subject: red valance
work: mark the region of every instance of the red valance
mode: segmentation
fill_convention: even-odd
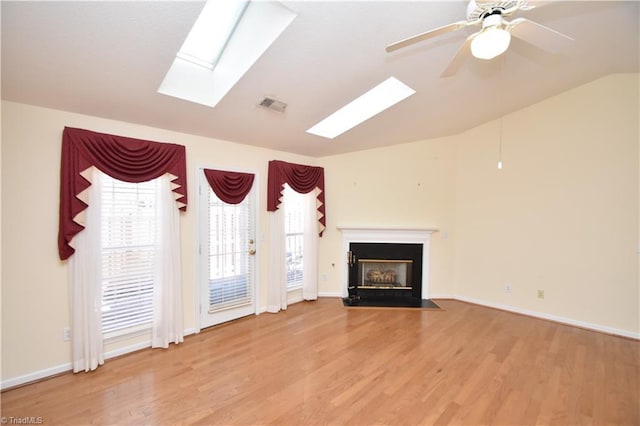
[[[88,130],[65,127],[62,140],[59,229],[58,242],[59,255],[62,260],[69,258],[75,251],[70,245],[71,239],[85,227],[75,217],[89,206],[79,198],[80,193],[88,188],[91,184],[81,173],[93,166],[108,175],[120,180],[135,183],[152,180],[168,173],[174,176],[173,183],[175,196],[179,209],[185,211],[187,202],[186,157],[184,146],[143,140],[94,132]]]
[[[229,204],[238,204],[242,202],[250,191],[254,181],[255,175],[250,173],[243,173],[208,169],[204,169],[205,176],[211,188],[219,199]]]
[[[325,205],[324,170],[322,167],[318,167],[295,164],[276,160],[269,161],[268,176],[268,183],[267,206],[267,211],[277,211],[285,184],[286,182],[290,187],[297,192],[305,194],[310,192],[317,188],[320,190],[317,196],[318,205],[317,210],[318,214],[318,218],[321,228],[319,234],[321,237],[326,226]]]

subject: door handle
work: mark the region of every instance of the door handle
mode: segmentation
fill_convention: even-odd
[[[254,249],[250,249],[248,252],[248,254],[253,256],[254,255],[256,254],[256,250]]]

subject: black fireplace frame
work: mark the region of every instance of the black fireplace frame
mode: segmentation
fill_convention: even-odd
[[[424,245],[420,243],[381,243],[349,242],[348,267],[348,290],[349,298],[361,298],[390,297],[422,299],[423,254],[424,250]],[[358,259],[403,260],[408,260],[412,261],[412,281],[410,290],[390,289],[391,288],[369,289],[359,288],[360,277],[358,275],[359,268],[358,263]]]

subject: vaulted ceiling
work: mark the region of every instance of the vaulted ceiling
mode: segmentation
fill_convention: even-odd
[[[353,1],[283,1],[286,6],[298,14],[295,20],[217,106],[210,108],[159,94],[157,89],[205,2],[163,1],[125,2],[100,1],[76,2],[2,1],[2,99],[118,120],[312,156],[323,156],[455,134],[610,73],[639,72],[640,3],[636,1],[558,1],[518,14],[573,37],[575,41],[559,53],[552,54],[515,38],[506,54],[487,62],[469,57],[454,76],[441,79],[440,74],[474,27],[467,28],[388,54],[384,46],[408,36],[464,19],[467,2],[455,1]],[[392,75],[418,91],[413,96],[332,140],[308,134],[304,130]],[[286,111],[281,114],[257,106],[265,95],[288,103]]]

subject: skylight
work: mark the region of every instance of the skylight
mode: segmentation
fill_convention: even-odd
[[[327,138],[332,139],[358,125],[408,97],[414,94],[415,90],[406,85],[394,77],[391,77],[386,80],[329,116],[314,126],[307,130],[307,132],[316,135]]]
[[[201,12],[180,50],[176,56],[181,59],[212,69],[214,68],[225,47],[248,5],[248,1],[226,0],[224,1],[208,1]]]
[[[207,106],[213,107],[222,99],[295,18],[296,14],[278,2],[235,0],[208,0],[161,84],[157,92]]]

